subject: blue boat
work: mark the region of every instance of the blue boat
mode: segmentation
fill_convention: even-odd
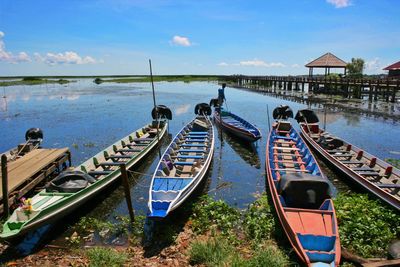
[[[213,157],[215,137],[212,124],[208,116],[211,115],[211,107],[207,104],[203,103],[197,105],[195,109],[196,117],[180,130],[180,131],[174,138],[162,156],[159,162],[152,179],[149,192],[149,200],[148,205],[150,213],[148,215],[149,218],[163,218],[179,207],[193,192],[198,186],[205,176],[209,168]]]
[[[235,136],[248,142],[254,142],[262,137],[260,130],[252,124],[235,114],[229,111],[227,111],[222,108],[216,107],[214,114],[214,118],[215,122],[219,124],[222,128],[222,129]]]

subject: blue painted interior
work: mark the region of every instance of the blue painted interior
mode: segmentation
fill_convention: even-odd
[[[192,178],[177,178],[169,177],[163,178],[165,177],[161,178],[154,178],[152,190],[158,191],[161,190],[167,191],[170,190],[178,191],[181,190],[187,186],[192,180]]]
[[[316,235],[304,234],[306,235],[301,234],[297,234],[298,239],[299,238],[300,242],[305,250],[319,251],[330,252],[334,249],[335,242],[336,240],[335,236],[324,236]]]
[[[306,252],[306,253],[309,258],[311,262],[322,262],[329,263],[333,262],[335,258],[335,254],[320,253],[316,252]]]

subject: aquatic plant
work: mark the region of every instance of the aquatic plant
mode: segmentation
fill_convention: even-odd
[[[247,211],[245,212],[244,217],[242,224],[245,232],[248,238],[256,242],[260,241],[267,238],[271,238],[275,230],[275,226],[274,215],[269,204],[267,195],[263,194],[261,197],[251,204],[249,206]]]
[[[127,255],[123,252],[119,252],[109,248],[97,247],[87,249],[86,254],[90,261],[89,266],[94,267],[113,266],[123,266],[127,259]]]
[[[367,195],[352,193],[351,195],[345,194],[339,194],[335,201],[335,205],[339,226],[340,238],[342,246],[350,250],[363,257],[378,257],[385,256],[388,245],[391,240],[400,236],[400,225],[399,214],[380,201],[376,200],[371,200]]]
[[[216,201],[207,195],[201,198],[199,202],[195,204],[191,218],[192,223],[192,227],[195,233],[203,233],[208,230],[213,226],[217,228],[224,235],[228,235],[238,226],[240,219],[240,215],[239,211],[234,208],[230,207],[228,204],[221,200]]]
[[[384,160],[386,161],[394,166],[394,167],[399,168],[400,168],[400,159],[388,158]]]

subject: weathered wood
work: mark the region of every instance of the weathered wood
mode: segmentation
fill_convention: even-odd
[[[126,200],[129,213],[131,222],[132,224],[135,220],[134,212],[133,210],[131,197],[130,193],[130,189],[128,180],[128,176],[125,163],[120,166],[121,173],[121,177],[124,189],[125,194],[125,198]]]
[[[397,259],[393,260],[389,260],[377,261],[364,263],[362,266],[367,267],[381,267],[386,266],[384,267],[396,266],[400,266],[400,259]]]
[[[7,156],[3,154],[1,157],[1,164],[2,182],[2,195],[6,197],[4,198],[3,199],[4,213],[4,217],[7,218],[9,217],[8,195],[8,182],[7,163]]]
[[[338,87],[344,89],[344,94],[350,97],[352,95],[357,98],[362,98],[363,95],[368,95],[370,100],[372,95],[374,100],[377,100],[379,95],[385,101],[395,102],[396,94],[400,89],[400,84],[398,80],[382,79],[378,79],[374,80],[370,79],[362,79],[340,78],[340,80],[332,79],[309,77],[301,77],[302,89],[307,82],[310,93],[321,84],[331,93],[338,92]],[[298,86],[299,78],[290,76],[287,77],[283,76],[250,76],[237,75],[233,76],[220,76],[221,79],[229,80],[243,86],[247,84],[257,84],[258,87],[250,86],[252,90],[264,90],[261,85],[270,85],[275,92],[277,88],[287,90],[292,90],[293,88],[292,84],[295,83],[295,90],[299,89]],[[364,90],[365,86],[369,86],[369,91]]]

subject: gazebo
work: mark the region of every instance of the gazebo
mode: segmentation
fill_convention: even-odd
[[[316,59],[305,65],[309,70],[309,77],[313,76],[313,68],[325,68],[325,76],[330,74],[330,69],[333,68],[343,68],[344,70],[344,75],[346,75],[346,69],[347,63],[334,55],[331,53],[327,53]]]
[[[400,61],[398,62],[397,62],[383,69],[383,70],[387,70],[389,71],[388,76],[389,77],[400,77]]]

